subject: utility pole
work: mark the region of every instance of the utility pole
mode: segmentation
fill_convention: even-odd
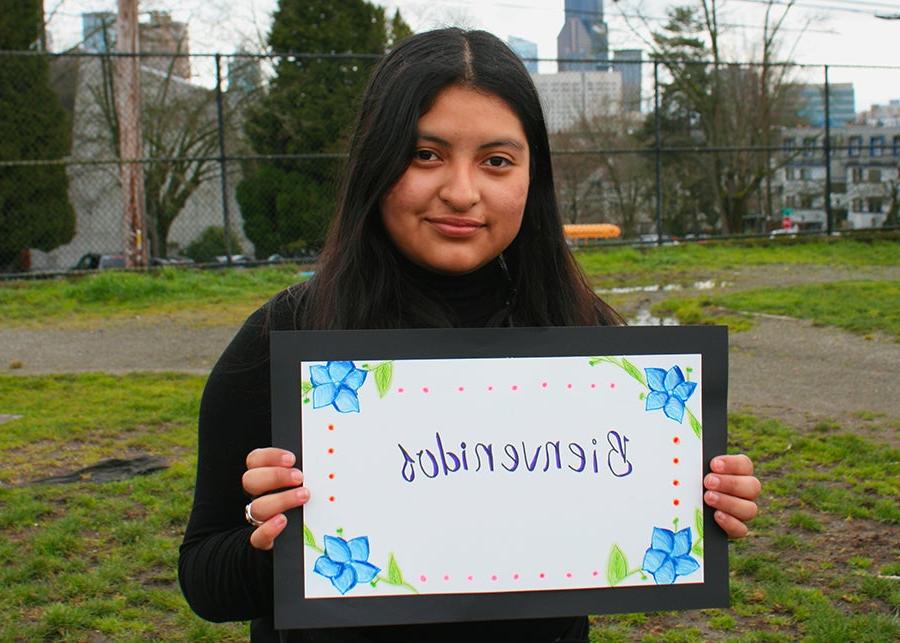
[[[141,132],[141,98],[138,17],[138,0],[118,0],[118,7],[116,48],[119,55],[116,60],[117,92],[115,99],[118,114],[120,171],[124,210],[123,217],[124,246],[127,268],[142,268],[148,265],[143,172],[140,161],[142,157]]]

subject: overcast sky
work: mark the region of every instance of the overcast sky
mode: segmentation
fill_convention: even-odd
[[[900,65],[900,20],[877,19],[875,13],[900,15],[900,0],[797,0],[785,23],[783,55],[801,63],[839,65]],[[556,37],[563,24],[563,0],[513,0],[494,2],[479,0],[383,0],[379,3],[391,12],[397,7],[416,31],[451,24],[486,29],[505,39],[512,34],[538,43],[540,57],[553,58],[556,54]],[[232,52],[244,43],[251,49],[258,48],[266,35],[277,0],[141,0],[140,11],[169,10],[176,19],[190,24],[190,45],[193,52]],[[637,15],[649,16],[651,28],[660,26],[666,7],[675,3],[659,0],[605,0],[604,9],[610,33],[610,49],[629,48],[647,49],[642,40],[648,32]],[[764,6],[761,0],[730,0],[720,3],[720,23],[729,25],[727,37],[733,58],[746,60],[761,38]],[[858,112],[873,104],[900,98],[900,68],[875,70],[833,68],[829,73],[830,82],[854,82]],[[76,45],[81,35],[81,12],[115,10],[116,0],[44,0],[47,13],[52,13],[49,26],[54,51]],[[807,81],[822,83],[822,70],[807,70]],[[542,63],[541,71],[555,71],[553,63]],[[194,67],[203,76],[202,64]]]

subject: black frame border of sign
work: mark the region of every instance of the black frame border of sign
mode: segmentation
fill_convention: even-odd
[[[727,328],[719,326],[680,327],[585,327],[328,331],[272,331],[271,340],[272,444],[295,453],[302,471],[300,361],[533,357],[674,354],[699,353],[702,357],[702,448],[705,476],[711,457],[725,453],[727,441],[727,393],[728,359]],[[276,542],[274,553],[275,626],[279,629],[292,629],[573,616],[591,614],[726,607],[729,603],[727,537],[713,520],[713,509],[704,505],[704,579],[703,583],[585,589],[434,595],[303,599],[304,544],[302,507],[287,512],[288,525]]]

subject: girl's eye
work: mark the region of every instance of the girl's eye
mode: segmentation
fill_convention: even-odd
[[[415,152],[415,156],[416,160],[424,161],[428,161],[437,160],[437,156],[433,151],[424,149],[420,149]]]
[[[488,157],[487,162],[491,167],[496,168],[506,167],[510,165],[511,161],[505,157],[497,156],[493,156],[489,158]]]

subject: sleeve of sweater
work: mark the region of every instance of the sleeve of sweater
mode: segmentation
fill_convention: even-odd
[[[215,622],[252,619],[272,614],[273,605],[273,570],[271,553],[252,548],[248,540],[253,529],[244,521],[243,509],[249,498],[243,490],[241,481],[247,454],[254,449],[271,445],[270,420],[269,323],[277,322],[269,310],[278,308],[277,299],[252,314],[218,360],[207,382],[200,404],[197,473],[193,507],[180,551],[179,562],[179,582],[189,605],[202,618]]]

